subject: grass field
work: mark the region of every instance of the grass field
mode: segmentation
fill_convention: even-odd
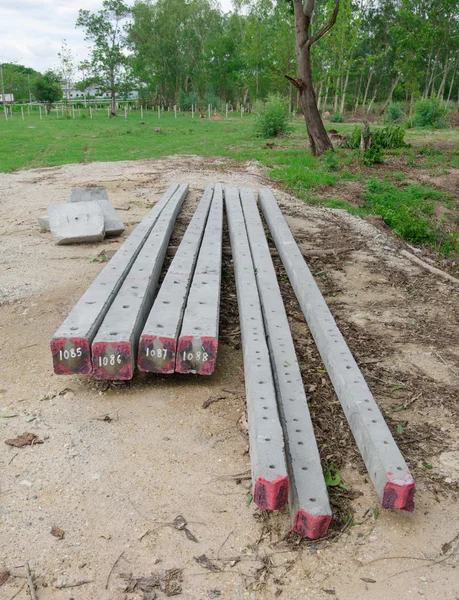
[[[447,256],[459,254],[459,191],[449,191],[433,184],[420,183],[418,175],[422,172],[429,178],[448,174],[448,169],[459,168],[459,130],[435,132],[408,130],[405,139],[412,146],[387,153],[384,164],[371,167],[362,166],[358,151],[341,150],[318,159],[309,155],[303,120],[294,119],[292,135],[274,140],[274,148],[268,148],[265,140],[255,137],[253,116],[232,114],[230,118],[192,119],[191,113],[162,112],[160,120],[154,112],[131,111],[126,120],[123,115],[109,119],[105,110],[98,110],[91,120],[86,113],[74,119],[53,113],[40,119],[36,113],[23,119],[17,113],[7,121],[0,114],[0,172],[10,172],[19,169],[99,161],[151,159],[177,154],[227,157],[237,162],[255,160],[264,165],[268,176],[306,202],[344,209],[359,215],[376,214],[399,236],[411,243],[427,245]],[[355,124],[327,124],[341,134],[350,133]],[[348,181],[362,188],[353,198],[343,192]]]

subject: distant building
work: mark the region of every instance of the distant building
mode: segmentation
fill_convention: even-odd
[[[5,102],[9,103],[13,103],[14,101],[14,94],[4,94],[6,95],[0,94],[0,104],[2,104]]]
[[[78,100],[82,100],[92,98],[106,100],[110,98],[110,92],[106,91],[100,86],[96,84],[91,84],[84,90],[79,90],[73,87],[69,89],[65,86],[62,87],[63,91],[63,99]],[[128,94],[128,98],[133,99],[137,99],[139,94],[137,90],[133,90]],[[120,98],[120,93],[116,95]]]

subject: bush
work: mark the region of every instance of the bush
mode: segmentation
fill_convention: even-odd
[[[185,111],[191,111],[192,105],[196,106],[198,99],[197,95],[192,92],[186,92],[180,89],[178,96],[178,103],[181,109]]]
[[[386,108],[384,114],[384,121],[387,123],[391,123],[400,124],[404,116],[403,108],[402,104],[398,103],[390,103]]]
[[[376,145],[372,145],[364,151],[362,158],[362,162],[367,166],[371,166],[379,163],[383,163],[383,159],[384,155],[383,151],[381,147]]]
[[[371,147],[377,147],[381,149],[392,149],[406,147],[407,145],[404,141],[405,130],[401,126],[389,125],[382,129],[376,130],[375,129],[371,132],[372,142]],[[360,146],[362,128],[356,125],[350,135],[348,135],[343,146],[350,149],[358,149]]]
[[[278,94],[270,94],[267,99],[266,103],[258,109],[255,126],[256,134],[260,137],[269,138],[290,132],[290,123],[291,115],[290,115],[288,102],[285,98]]]
[[[446,109],[443,109],[438,99],[427,99],[425,100],[421,100],[416,103],[414,110],[413,123],[415,127],[426,128],[443,128],[447,126],[445,119]]]
[[[330,116],[330,122],[337,123],[341,123],[345,121],[340,113],[334,113],[334,114]]]

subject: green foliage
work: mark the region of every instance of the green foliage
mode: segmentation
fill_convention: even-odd
[[[440,101],[436,99],[426,99],[416,102],[414,110],[413,123],[415,127],[426,128],[443,128],[447,126],[444,118],[446,114],[446,109],[442,107]]]
[[[195,108],[198,101],[198,98],[196,94],[192,92],[187,92],[180,90],[178,97],[178,103],[181,109],[189,112],[194,104]]]
[[[384,121],[387,123],[400,124],[404,118],[404,114],[403,107],[401,103],[397,103],[391,102],[386,108],[384,114]]]
[[[376,178],[371,178],[363,198],[367,201],[365,207],[382,217],[385,223],[401,237],[409,242],[417,244],[434,244],[440,240],[440,231],[431,219],[434,215],[435,201],[446,198],[445,194],[431,188],[412,185],[400,188],[388,182],[381,181]]]
[[[259,111],[256,117],[255,129],[257,136],[265,138],[275,137],[281,134],[286,134],[291,130],[290,123],[291,117],[289,111],[288,101],[279,94],[270,94],[265,104]]]
[[[323,155],[322,159],[325,166],[328,171],[335,171],[339,170],[339,159],[335,152],[334,151],[330,149]]]
[[[342,123],[345,121],[340,113],[335,113],[330,116],[330,122],[337,123]]]
[[[362,161],[366,166],[371,166],[375,164],[383,163],[384,154],[382,148],[375,144],[373,144],[363,152]]]
[[[39,102],[46,104],[48,113],[51,108],[51,105],[62,98],[62,89],[59,76],[50,70],[45,72],[42,76],[38,77],[33,87],[33,94]]]
[[[384,149],[395,149],[407,146],[404,140],[405,131],[402,127],[394,125],[389,125],[381,129],[372,131],[372,144]]]

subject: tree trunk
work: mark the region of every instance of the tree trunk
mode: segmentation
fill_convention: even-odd
[[[452,92],[454,82],[456,73],[457,62],[458,60],[458,56],[456,56],[455,62],[454,64],[451,82],[450,84],[448,96],[446,102],[446,106],[450,100]]]
[[[350,70],[350,65],[348,68],[342,90],[341,104],[340,107],[340,114],[343,115],[344,113],[345,105],[345,101],[347,90],[349,78]]]
[[[335,88],[334,107],[334,112],[336,113],[338,110],[338,100],[339,96],[340,80],[340,76],[338,76],[336,81]]]
[[[432,94],[433,92],[435,75],[436,75],[437,66],[438,62],[439,51],[438,49],[435,59],[430,78],[426,89],[426,93],[425,97],[428,98],[429,96],[430,88],[432,84]]]
[[[439,100],[444,98],[443,97],[444,92],[448,71],[449,73],[449,54],[448,54],[445,61],[445,65],[443,73],[443,75],[441,83],[437,92],[437,97]]]
[[[52,105],[50,102],[46,102],[45,104],[46,114],[49,115],[51,111]]]
[[[370,69],[366,87],[365,89],[364,96],[362,104],[362,109],[364,110],[371,81],[373,74],[373,68],[371,65]]]
[[[324,101],[322,107],[322,112],[325,112],[327,109],[327,103],[328,99],[329,89],[328,85],[327,85],[325,93],[325,96]]]
[[[354,113],[357,111],[360,97],[361,86],[363,74],[363,71],[361,71],[359,81],[358,90],[356,95],[356,99],[354,109]]]
[[[413,120],[414,106],[414,102],[415,90],[414,83],[412,83],[411,97],[410,102],[410,110],[409,114],[410,126],[413,127]]]
[[[392,100],[393,93],[399,81],[401,76],[399,72],[396,77],[392,84],[389,94],[384,104],[379,113],[379,116],[383,114],[388,105]]]
[[[320,112],[322,96],[323,84],[323,79],[320,84],[318,96],[318,100],[317,107]]]
[[[311,60],[311,45],[325,34],[335,23],[339,7],[338,0],[330,22],[310,38],[309,31],[314,4],[311,0],[307,1],[304,8],[302,0],[294,0],[296,43],[296,50],[298,65],[298,79],[287,77],[292,84],[299,90],[301,104],[303,108],[306,126],[310,144],[311,153],[316,156],[321,155],[328,150],[333,150],[332,144],[327,134],[318,110],[313,84]]]

